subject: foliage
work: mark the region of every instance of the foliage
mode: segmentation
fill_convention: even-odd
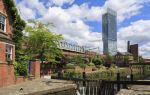
[[[65,68],[68,69],[74,69],[75,67],[75,65],[70,63],[68,64],[66,64]]]
[[[64,77],[71,78],[82,78],[82,73],[72,72],[66,72],[68,73],[64,73]]]
[[[27,68],[28,64],[27,66],[27,62],[23,62],[19,63],[20,62],[16,62],[14,63],[15,75],[20,76],[25,76],[28,74],[27,70],[28,72]]]
[[[69,63],[76,64],[76,65],[79,64],[84,64],[84,58],[83,60],[82,56],[78,55],[76,56],[75,56],[71,58]]]
[[[99,58],[95,58],[91,61],[96,65],[100,65],[104,64],[103,60]]]
[[[25,31],[29,34],[26,37],[28,45],[27,44],[27,48],[26,50],[31,59],[35,59],[36,58],[41,60],[42,61],[48,61],[54,64],[57,63],[58,63],[60,62],[55,59],[57,58],[58,60],[61,56],[61,51],[62,50],[58,49],[58,42],[63,39],[62,36],[63,35],[58,35],[49,31],[48,27],[44,24],[40,22],[36,21],[37,22],[34,21],[30,22],[32,25],[28,25],[25,29]]]
[[[90,66],[95,66],[95,64],[93,63],[90,63],[86,65]]]
[[[107,54],[105,60],[105,62],[112,63],[114,62],[114,57],[109,54]]]
[[[12,38],[15,44],[16,61],[20,61],[18,62],[22,61],[18,59],[20,59],[21,43],[23,35],[22,31],[24,30],[26,24],[25,23],[21,18],[19,14],[18,13],[15,3],[13,0],[4,0],[5,4],[9,7],[6,8],[10,11],[9,12],[11,18],[11,22],[13,25],[12,24],[13,28],[13,38]]]
[[[111,64],[111,68],[116,68],[116,64]]]
[[[96,68],[101,69],[105,68],[104,67],[103,65],[96,65]]]
[[[128,64],[129,62],[129,56],[125,56],[124,59],[125,64]]]
[[[81,64],[78,64],[78,66],[84,69],[85,69],[87,65],[83,63],[79,63]]]
[[[143,58],[141,57],[143,56],[139,56],[139,63],[144,63],[145,62]]]

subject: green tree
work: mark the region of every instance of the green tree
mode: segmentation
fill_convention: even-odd
[[[22,32],[24,29],[26,25],[25,21],[21,19],[21,18],[17,10],[16,4],[15,4],[14,0],[3,0],[6,5],[8,6],[7,9],[9,10],[9,14],[11,18],[12,26],[13,31],[12,29],[13,34],[12,39],[14,41],[15,45],[15,58],[16,56],[15,60],[18,62],[21,62],[20,57],[22,57],[22,55],[20,54],[22,51],[21,45],[23,36],[23,32]]]
[[[126,65],[129,64],[129,56],[124,56],[124,62]]]
[[[109,63],[113,63],[114,61],[114,57],[109,54],[107,54],[106,57],[105,61]]]
[[[145,62],[142,56],[139,56],[139,63],[144,63]]]
[[[104,61],[100,58],[95,58],[92,60],[92,64],[93,63],[96,65],[100,65],[104,64]]]
[[[59,62],[55,59],[61,57],[61,51],[62,50],[58,49],[58,42],[63,39],[62,35],[55,34],[55,33],[49,31],[48,26],[40,22],[36,21],[32,21],[31,23],[30,21],[31,25],[28,25],[25,29],[27,36],[26,35],[27,46],[26,50],[27,52],[30,57],[30,59],[40,59],[43,63],[44,59],[46,61],[48,61],[52,63],[57,63]]]
[[[80,64],[84,64],[84,58],[83,60],[82,56],[78,55],[76,56],[72,56],[74,57],[70,58],[70,62],[68,63],[77,64],[75,65]]]

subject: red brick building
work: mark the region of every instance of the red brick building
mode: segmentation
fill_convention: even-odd
[[[127,51],[133,55],[134,59],[134,60],[138,60],[139,55],[138,51],[139,53],[138,48],[138,44],[136,44],[130,45],[130,41],[128,41],[127,47]]]
[[[13,63],[15,59],[15,46],[13,41],[12,40],[12,25],[11,18],[8,7],[10,7],[5,4],[4,0],[0,0],[0,87],[12,84],[14,83],[14,70]]]

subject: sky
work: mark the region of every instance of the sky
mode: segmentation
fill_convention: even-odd
[[[150,58],[150,36],[149,38],[150,32],[150,0],[16,0],[17,7],[22,18],[27,21],[30,20],[38,20],[42,22],[47,24],[49,23],[53,23],[54,27],[50,27],[51,31],[59,34],[63,34],[65,40],[70,41],[68,42],[73,42],[79,45],[94,47],[98,47],[100,48],[100,52],[101,54],[103,50],[102,33],[102,16],[106,11],[108,7],[116,11],[117,13],[117,39],[118,39],[117,43],[118,51],[122,52],[126,52],[127,50],[127,40],[131,41],[131,44],[139,44],[139,54],[143,56],[145,58]]]

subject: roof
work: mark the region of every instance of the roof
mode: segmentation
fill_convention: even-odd
[[[150,59],[144,59],[145,64],[146,63],[150,63]]]

